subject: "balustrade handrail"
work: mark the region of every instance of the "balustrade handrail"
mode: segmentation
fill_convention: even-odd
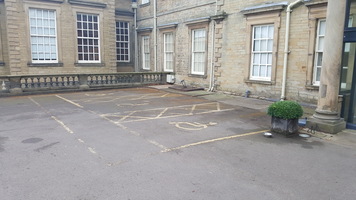
[[[148,74],[146,75],[153,74],[164,74],[168,75],[169,74],[174,74],[171,72],[117,72],[115,73],[83,73],[77,74],[79,73],[60,74],[40,74],[34,75],[36,74],[22,75],[0,75],[0,79],[15,77],[29,77],[27,78],[34,77],[43,77],[47,76],[48,77],[53,76],[51,77],[60,76],[70,76],[89,75],[132,75],[143,75]]]
[[[120,72],[116,73],[88,73],[78,74],[74,73],[66,74],[52,74],[30,75],[6,75],[0,76],[0,84],[1,86],[0,95],[7,93],[19,94],[19,93],[39,91],[44,93],[48,90],[52,91],[69,89],[74,90],[88,90],[92,88],[113,88],[125,86],[125,87],[149,84],[161,84],[165,83],[167,74],[173,74],[169,72]]]

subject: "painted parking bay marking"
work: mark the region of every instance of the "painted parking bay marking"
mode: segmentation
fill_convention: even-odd
[[[114,113],[102,114],[101,117],[107,118],[111,121],[115,123],[135,122],[139,121],[159,119],[168,118],[174,117],[189,116],[200,114],[205,114],[217,112],[230,111],[235,109],[230,107],[228,108],[222,108],[222,105],[218,102],[207,103],[198,104],[190,105],[176,106],[172,107],[160,108],[142,110],[138,110],[121,113]]]
[[[170,124],[175,125],[175,127],[186,130],[193,131],[201,130],[207,128],[208,126],[212,126],[218,124],[214,122],[210,122],[206,124],[204,124],[196,122],[170,122]]]
[[[251,132],[249,133],[239,134],[231,136],[224,137],[213,139],[203,141],[189,144],[167,149],[160,151],[163,153],[169,152],[177,150],[200,145],[214,142],[221,141],[225,140],[232,139],[245,136],[253,135],[268,131],[269,130],[262,130],[260,131]]]

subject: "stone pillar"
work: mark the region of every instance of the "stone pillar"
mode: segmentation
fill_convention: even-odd
[[[307,127],[320,131],[331,133],[337,133],[344,129],[345,129],[346,124],[344,120],[339,118],[339,95],[341,64],[342,59],[343,45],[344,26],[346,6],[346,0],[329,0],[327,8],[326,29],[322,67],[319,91],[319,96],[317,108],[313,117],[307,120]]]

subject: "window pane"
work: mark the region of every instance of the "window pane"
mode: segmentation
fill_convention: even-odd
[[[206,40],[206,30],[204,29],[195,29],[197,30],[192,30],[192,73],[203,75],[205,71],[205,62]]]
[[[258,74],[259,70],[259,66],[257,65],[253,65],[253,74],[251,75],[255,76],[259,76],[259,72]]]
[[[274,30],[274,25],[262,25],[260,26],[253,26],[253,34],[252,38],[254,38],[252,42],[253,42],[252,47],[252,55],[251,60],[252,58],[251,67],[251,79],[263,80],[267,80],[269,81],[271,77],[272,65],[273,40]]]
[[[316,80],[314,81],[320,81],[321,69],[322,68],[317,68],[316,73],[316,79],[315,77]]]
[[[273,40],[268,40],[267,49],[267,51],[272,52],[273,48]]]
[[[254,28],[254,38],[256,39],[260,39],[261,37],[261,27],[259,26],[255,27]]]
[[[261,35],[262,33],[261,37],[264,38],[268,38],[268,26],[262,26],[261,31]]]
[[[267,73],[267,66],[266,65],[262,65],[261,67],[260,65],[260,76],[262,77],[266,77]]]
[[[259,64],[260,62],[260,54],[253,54],[253,64]]]
[[[164,33],[164,52],[164,57],[163,55],[164,61],[164,70],[167,71],[172,71],[173,69],[173,41],[173,33]]]
[[[256,40],[255,42],[254,40],[254,44],[253,51],[260,51],[260,40]]]
[[[326,23],[326,21],[325,20],[321,20],[319,26],[319,35],[325,35]]]
[[[269,26],[268,31],[268,38],[271,39],[273,38],[274,32],[274,27],[273,26]]]
[[[57,38],[55,28],[56,30],[55,23],[55,10],[35,9],[30,8],[29,11],[30,34],[31,38],[31,52],[33,62],[57,62],[57,49],[56,42]],[[49,20],[50,17],[52,17],[51,21],[52,21],[53,25],[51,29],[49,28],[51,24]]]
[[[323,53],[322,52],[318,53],[317,53],[316,57],[317,55],[317,61],[316,65],[318,66],[322,66],[322,59]]]
[[[99,52],[99,33],[95,30],[94,26],[99,26],[98,17],[97,15],[89,14],[82,14],[78,13],[77,16],[77,24],[76,22],[77,27],[78,49],[78,60],[81,61],[86,61],[90,62],[95,61],[100,61]],[[83,56],[81,52],[85,53]]]
[[[323,51],[324,43],[324,37],[319,37],[318,46],[318,51]]]
[[[267,40],[261,40],[261,49],[259,50],[263,51],[267,51]]]
[[[325,19],[319,19],[318,23],[316,41],[316,47],[315,51],[313,76],[314,77],[313,84],[318,85],[319,85],[320,79],[320,75],[322,64],[323,50],[324,46],[325,28],[326,23]]]
[[[271,71],[272,67],[271,66],[267,66],[267,77],[271,77]]]

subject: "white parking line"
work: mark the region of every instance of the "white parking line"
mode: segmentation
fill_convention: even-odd
[[[63,100],[76,106],[80,108],[83,108],[83,106],[81,106],[81,105],[74,102],[70,100],[65,98],[58,95],[54,95],[57,97]]]
[[[68,132],[72,134],[74,134],[74,132],[61,121],[54,116],[51,116],[52,120],[53,119],[58,123]]]

